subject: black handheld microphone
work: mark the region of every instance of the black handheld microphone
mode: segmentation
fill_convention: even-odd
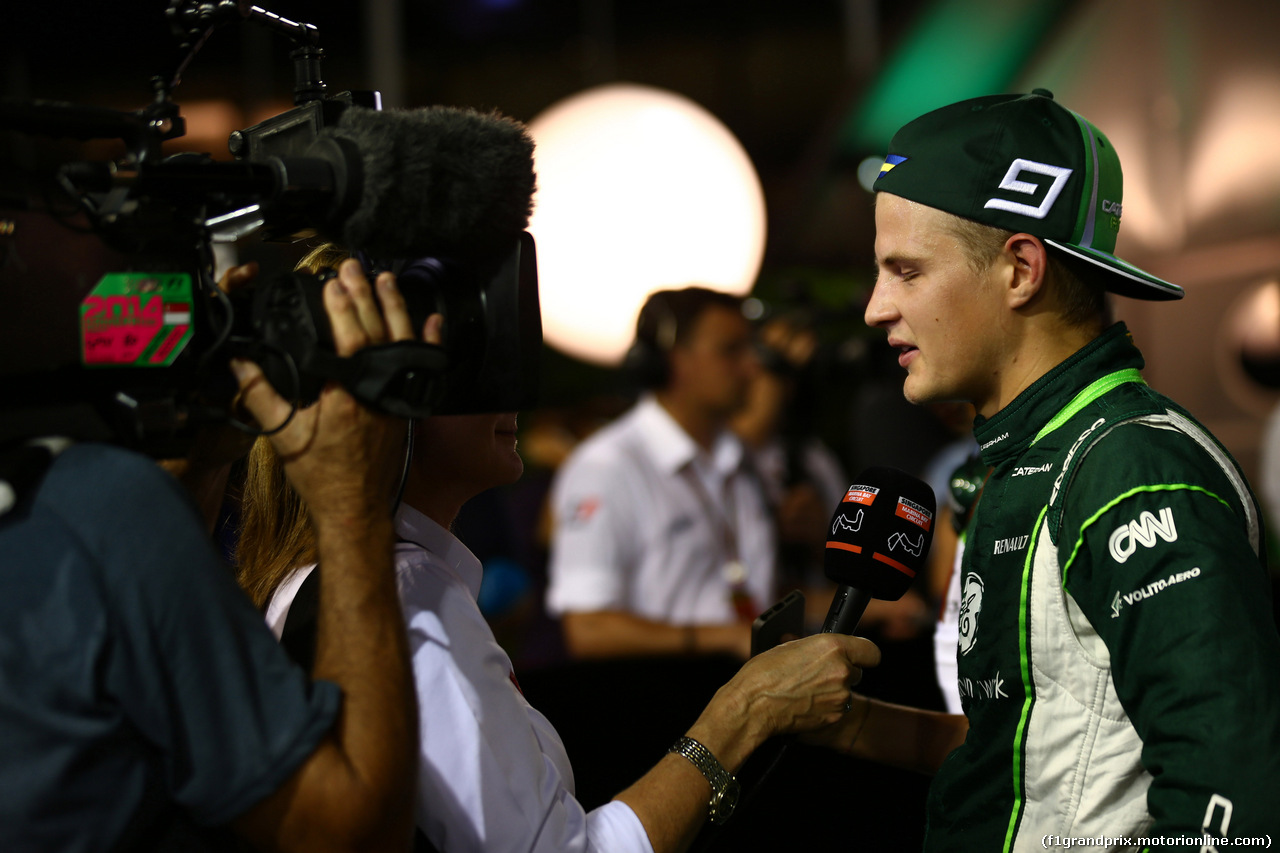
[[[904,594],[925,562],[932,539],[937,503],[932,489],[925,483],[895,468],[869,467],[857,476],[832,516],[824,558],[824,574],[839,585],[821,632],[852,635],[870,599],[897,600]],[[746,787],[750,797],[756,793],[784,755],[794,736],[774,738],[751,756],[741,774],[745,779],[755,774],[752,764],[765,767]]]
[[[870,467],[860,473],[833,514],[824,556],[824,572],[826,577],[839,585],[823,627],[823,632],[853,633],[870,599],[895,600],[901,598],[925,563],[932,539],[936,508],[935,493],[926,483],[897,469],[885,467]]]

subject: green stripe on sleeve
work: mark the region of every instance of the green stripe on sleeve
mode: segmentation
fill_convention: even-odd
[[[1066,590],[1068,573],[1081,546],[1087,529],[1105,513],[1122,501],[1139,493],[1148,492],[1187,491],[1201,492],[1216,499],[1229,509],[1234,511],[1231,503],[1209,490],[1199,486],[1188,484],[1162,484],[1136,487],[1118,496],[1098,510],[1084,522],[1080,529],[1078,537],[1067,560],[1062,566],[1062,588]]]

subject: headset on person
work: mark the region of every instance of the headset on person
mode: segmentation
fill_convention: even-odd
[[[668,303],[667,291],[659,291],[650,295],[643,306],[637,321],[636,337],[623,359],[622,370],[629,380],[642,390],[652,390],[664,387],[669,377],[669,355],[679,338],[680,331],[676,314]]]

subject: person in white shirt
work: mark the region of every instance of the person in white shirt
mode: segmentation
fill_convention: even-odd
[[[413,425],[415,440],[401,507],[396,515],[396,565],[418,696],[420,735],[417,823],[428,840],[439,851],[677,851],[687,848],[708,815],[721,819],[733,806],[724,798],[726,779],[702,769],[688,751],[669,754],[614,800],[587,813],[574,797],[574,776],[561,739],[546,718],[523,698],[511,665],[475,603],[482,572],[477,558],[447,530],[464,503],[482,490],[517,479],[523,466],[516,449],[516,415],[508,413],[428,418]],[[751,661],[721,689],[687,732],[730,775],[770,735],[807,731],[841,721],[851,706],[850,687],[880,655],[872,644],[860,638],[826,635],[788,643]],[[251,454],[246,483],[241,555],[269,552],[273,541],[282,560],[241,562],[241,581],[259,604],[268,603],[268,619],[278,631],[297,588],[310,571],[305,514],[293,513],[275,475],[278,459],[262,441]],[[404,460],[386,459],[379,464],[398,466]]]
[[[651,294],[638,316],[635,342],[624,365],[648,392],[628,413],[583,441],[557,473],[551,496],[554,524],[549,557],[546,609],[560,619],[568,651],[577,658],[724,653],[748,657],[751,621],[775,599],[775,531],[763,484],[739,438],[728,429],[730,418],[742,408],[758,366],[752,330],[738,297],[698,287]]]

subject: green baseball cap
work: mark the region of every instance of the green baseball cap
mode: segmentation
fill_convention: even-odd
[[[904,125],[893,137],[886,161],[872,188],[991,226],[1032,234],[1050,245],[1104,269],[1107,289],[1120,295],[1147,300],[1181,299],[1185,291],[1114,256],[1122,209],[1122,174],[1119,158],[1108,139],[1089,121],[1055,102],[1051,92],[1037,88],[1029,95],[994,95],[965,100],[930,112]]]

